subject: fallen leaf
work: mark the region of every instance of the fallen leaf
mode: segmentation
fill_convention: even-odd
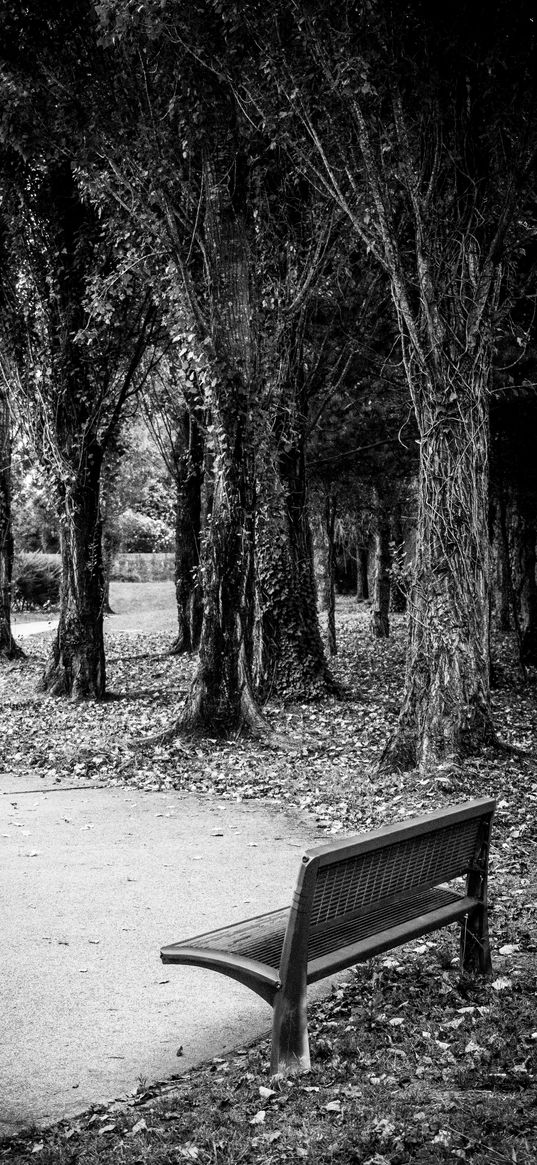
[[[510,989],[512,985],[512,981],[506,977],[500,976],[493,981],[491,985],[493,990],[499,992],[504,991]]]

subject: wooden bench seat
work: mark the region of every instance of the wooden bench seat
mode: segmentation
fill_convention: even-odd
[[[307,850],[303,856],[291,906],[161,948],[163,963],[191,964],[217,971],[254,990],[273,1007],[272,1071],[305,1070],[310,1064],[307,1031],[307,984],[453,922],[461,922],[461,962],[465,969],[491,974],[486,897],[489,839],[495,801],[481,799],[362,835],[358,835]],[[445,886],[464,877],[463,886]]]

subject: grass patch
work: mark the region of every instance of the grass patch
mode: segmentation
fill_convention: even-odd
[[[375,1165],[464,1161],[485,1165],[498,1161],[532,1165],[535,1160],[535,1091],[536,1043],[534,1025],[535,974],[525,966],[511,974],[502,989],[462,979],[455,968],[443,965],[452,943],[444,938],[441,945],[428,941],[425,956],[420,944],[357,969],[329,998],[313,1006],[311,1026],[314,1061],[310,1074],[274,1084],[268,1077],[268,1046],[266,1042],[207,1064],[174,1081],[148,1087],[144,1081],[129,1101],[95,1108],[82,1118],[9,1142],[0,1152],[17,1162],[40,1161],[57,1165],[113,1161],[165,1165],[186,1160],[227,1165],[306,1161],[314,1165]]]
[[[175,1165],[179,1162],[260,1165],[304,1161],[317,1165],[390,1165],[466,1161],[481,1165],[534,1165],[537,1154],[535,1123],[537,1096],[536,838],[537,771],[534,759],[491,752],[467,762],[458,773],[424,780],[414,771],[379,779],[374,767],[397,713],[404,669],[404,624],[396,619],[390,641],[371,641],[366,613],[345,600],[339,604],[339,650],[334,669],[347,688],[346,699],[290,706],[272,702],[267,709],[277,731],[290,733],[297,744],[292,754],[274,754],[248,739],[188,743],[186,753],[172,745],[141,750],[138,741],[175,715],[192,676],[192,660],[165,656],[170,635],[150,632],[127,635],[108,627],[110,686],[120,699],[101,705],[75,706],[33,692],[47,649],[37,640],[28,659],[2,665],[0,728],[13,779],[31,770],[65,784],[91,779],[149,789],[186,790],[222,798],[259,799],[308,811],[326,836],[370,828],[475,796],[498,797],[491,861],[491,933],[494,979],[488,984],[459,975],[455,927],[362,965],[311,1010],[312,1072],[274,1086],[270,1079],[267,1040],[162,1083],[140,1081],[130,1097],[45,1130],[35,1130],[0,1145],[0,1159],[67,1165],[113,1161],[134,1165]],[[508,639],[496,643],[498,686],[494,695],[496,721],[504,738],[537,754],[536,685],[521,687]]]

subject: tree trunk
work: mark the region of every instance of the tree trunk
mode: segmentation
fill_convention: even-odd
[[[315,698],[338,689],[327,666],[318,619],[312,536],[308,517],[305,460],[305,416],[295,418],[294,439],[280,442],[279,473],[272,492],[259,507],[256,559],[259,614],[256,627],[257,635],[255,673],[257,687],[265,695],[271,694],[293,699]],[[265,481],[272,475],[267,466]]]
[[[374,638],[387,638],[390,632],[389,618],[391,583],[390,574],[391,557],[390,550],[390,525],[380,514],[376,532],[374,537],[375,555],[374,589],[371,610],[371,632]]]
[[[197,669],[186,704],[171,733],[177,731],[227,734],[245,725],[256,735],[276,740],[253,695],[252,668],[254,609],[254,444],[253,411],[260,391],[254,381],[255,355],[252,332],[253,305],[251,301],[249,248],[245,217],[247,210],[246,170],[241,174],[240,159],[224,137],[206,169],[205,247],[211,275],[211,342],[213,362],[210,390],[211,427],[214,446],[214,490],[209,521],[202,542],[201,574],[203,593],[203,616]],[[213,164],[218,166],[218,176],[212,170]]]
[[[92,457],[86,455],[85,472],[80,473],[76,482],[60,486],[60,515],[62,574],[59,624],[50,659],[41,682],[41,688],[55,695],[68,695],[73,699],[104,698],[106,686],[103,628],[103,602],[104,590],[99,503],[99,483],[100,459],[97,453]]]
[[[413,586],[410,602],[410,625],[406,685],[398,727],[382,758],[383,767],[408,769],[417,764],[425,771],[442,763],[456,762],[461,755],[495,739],[490,718],[489,660],[488,430],[488,420],[484,373],[476,372],[475,367],[461,367],[455,387],[446,369],[444,385],[433,394],[424,390],[418,419],[421,430],[417,541]],[[450,410],[447,401],[458,401]]]
[[[327,634],[328,649],[330,657],[337,654],[337,645],[335,615],[335,524],[337,504],[336,497],[327,493],[325,503],[325,530],[326,552],[326,568],[325,572],[326,588]]]
[[[505,632],[509,632],[511,628],[511,605],[508,556],[506,551],[501,510],[502,502],[496,497],[493,503],[492,526],[491,571],[492,608],[498,630]]]
[[[407,557],[407,552],[404,526],[401,516],[401,509],[397,501],[391,513],[390,530],[391,537],[390,554],[390,612],[395,613],[406,613],[407,597],[401,572],[404,568]]]
[[[356,549],[357,580],[356,593],[356,601],[359,603],[369,600],[368,572],[368,550],[366,546],[362,545],[358,545]]]
[[[203,614],[197,670],[184,708],[172,731],[226,735],[245,724],[256,736],[271,737],[270,729],[253,696],[252,666],[254,605],[253,533],[253,459],[248,449],[248,416],[244,408],[247,398],[239,391],[236,378],[230,376],[228,380],[221,378],[215,395],[212,422],[216,440],[215,481],[209,525],[203,536],[201,567],[203,594]]]
[[[178,624],[178,634],[170,650],[171,654],[189,653],[198,650],[202,623],[202,594],[199,576],[200,561],[201,513],[201,492],[203,477],[203,440],[195,417],[192,411],[185,409],[181,419],[175,450],[176,513],[175,534],[175,583]]]
[[[11,659],[23,656],[23,652],[14,641],[11,628],[11,598],[13,555],[13,539],[11,521],[11,439],[9,406],[5,395],[0,389],[0,658]]]
[[[535,519],[532,513],[527,513],[523,502],[520,497],[515,495],[512,500],[508,528],[510,559],[512,574],[513,600],[515,605],[514,620],[519,633],[521,662],[525,665],[537,663],[537,590],[535,574],[536,562],[536,534]]]
[[[518,650],[518,660],[523,682],[527,683],[527,673],[524,659],[523,640],[523,634],[520,616],[519,598],[515,585],[515,573],[513,563],[513,550],[516,556],[515,539],[512,535],[514,531],[509,529],[510,524],[516,530],[517,522],[512,520],[515,510],[513,499],[508,499],[502,475],[500,476],[499,487],[499,522],[504,572],[504,581],[508,598]]]
[[[102,545],[103,567],[103,614],[113,615],[114,613],[110,604],[110,589],[111,577],[114,561],[120,545],[120,539],[116,531],[115,524],[113,521],[109,522],[104,521],[102,525]]]

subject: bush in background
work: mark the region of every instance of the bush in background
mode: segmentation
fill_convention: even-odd
[[[162,519],[149,516],[127,508],[117,519],[117,527],[122,550],[128,553],[149,553],[157,551],[168,551],[173,549],[174,541],[174,532]]]
[[[12,592],[14,608],[20,610],[39,608],[49,608],[57,605],[59,601],[61,572],[59,556],[37,552],[23,553],[17,555],[15,559],[12,578]]]

